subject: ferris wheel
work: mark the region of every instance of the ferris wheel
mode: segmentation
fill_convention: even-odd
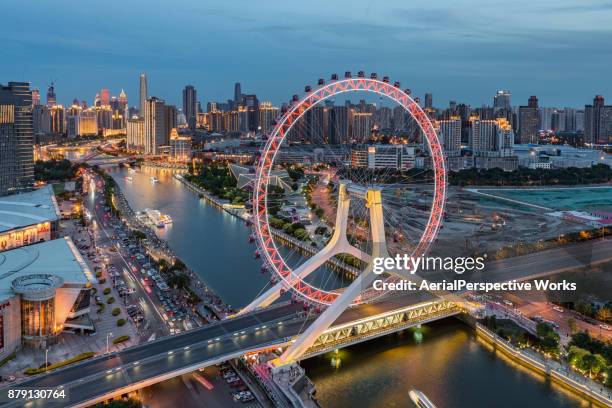
[[[336,303],[339,308],[371,301],[382,294],[369,287],[374,277],[391,281],[400,278],[397,274],[374,276],[371,272],[373,259],[402,251],[411,257],[424,256],[435,240],[443,220],[446,195],[446,172],[443,150],[434,127],[426,113],[412,97],[409,90],[401,90],[399,82],[391,83],[387,77],[380,80],[374,72],[368,78],[362,71],[354,78],[348,71],[341,80],[334,74],[329,84],[320,79],[317,88],[306,87],[304,97],[294,97],[292,103],[276,122],[266,141],[257,167],[253,190],[253,235],[266,268],[272,275],[273,287],[245,308],[245,312],[267,305],[284,293],[291,292],[294,298],[319,308],[327,308]],[[351,166],[345,161],[334,164],[333,188],[328,188],[336,214],[327,220],[332,231],[326,243],[318,247],[314,244],[307,256],[301,256],[299,263],[289,262],[287,252],[283,247],[282,232],[273,223],[271,187],[280,167],[281,146],[287,145],[290,133],[297,130],[309,112],[341,95],[359,92],[391,100],[417,127],[422,138],[421,142],[431,161],[422,184],[428,186],[428,191],[415,190],[414,185],[403,181],[400,171],[390,177],[391,172],[384,173],[380,171],[367,180],[363,177],[350,177],[353,173],[337,168]],[[337,262],[342,254],[349,254],[361,267],[354,280],[347,286],[329,289],[308,278],[315,270],[332,261]],[[412,220],[408,202],[402,189],[427,198],[418,200],[420,223]],[[351,208],[359,202],[363,209],[361,216],[351,213]],[[404,235],[410,235],[413,239],[401,249]],[[358,245],[355,237],[360,235],[363,230]]]

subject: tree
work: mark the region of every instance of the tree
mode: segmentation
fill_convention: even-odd
[[[593,314],[593,308],[591,304],[586,302],[582,300],[578,300],[574,306],[574,308],[577,312],[586,316],[592,316]]]
[[[183,273],[173,273],[167,280],[168,285],[178,289],[182,289],[188,287],[191,281],[189,276]]]
[[[602,355],[598,354],[594,354],[593,357],[594,357],[594,361],[592,362],[591,371],[593,374],[598,375],[601,371],[605,369],[607,365],[607,361],[606,360]]]
[[[596,318],[601,321],[607,323],[611,321],[612,321],[612,309],[609,308],[605,306],[602,306],[598,311],[596,315]]]

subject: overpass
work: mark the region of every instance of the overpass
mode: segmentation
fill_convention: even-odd
[[[71,398],[67,401],[36,400],[24,405],[28,407],[82,407],[186,373],[249,353],[288,345],[316,319],[316,315],[305,315],[301,305],[285,303],[258,310],[177,335],[166,337],[59,369],[3,388],[50,388],[63,387]],[[361,305],[345,310],[335,322],[319,336],[300,358],[306,358],[414,326],[458,314],[460,310],[456,305],[423,292],[384,299],[378,303]],[[463,278],[474,281],[499,281],[531,279],[589,265],[593,265],[612,260],[612,240],[608,239],[578,244],[490,263],[484,273]],[[22,401],[0,405],[14,407],[23,406]]]

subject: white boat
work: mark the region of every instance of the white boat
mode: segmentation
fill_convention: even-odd
[[[159,228],[164,228],[166,224],[171,224],[172,220],[170,216],[166,214],[162,214],[160,211],[152,209],[145,209],[144,212],[147,217],[148,217],[152,224]]]
[[[125,176],[125,180],[129,182],[132,182],[133,180],[131,176]]]
[[[133,174],[137,172],[136,171],[135,169],[130,167],[129,169],[128,167],[128,172]]]
[[[436,408],[436,407],[427,397],[424,393],[415,389],[411,389],[409,392],[409,395],[416,407],[421,408]]]
[[[155,183],[159,181],[156,177],[152,176],[151,175],[150,180],[152,183]]]

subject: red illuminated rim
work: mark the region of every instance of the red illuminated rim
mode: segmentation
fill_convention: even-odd
[[[267,192],[275,157],[286,136],[294,125],[310,108],[326,99],[346,92],[361,91],[376,93],[387,97],[403,107],[419,125],[427,141],[431,154],[434,173],[434,189],[431,209],[428,222],[411,256],[420,256],[425,254],[435,239],[443,218],[446,195],[446,171],[442,148],[433,125],[424,111],[409,95],[398,87],[377,79],[359,78],[349,78],[329,83],[311,91],[299,101],[293,104],[279,120],[269,136],[261,156],[257,170],[257,175],[253,193],[253,224],[260,250],[267,264],[281,280],[286,288],[291,290],[301,298],[307,302],[325,306],[331,304],[341,293],[336,291],[327,291],[314,286],[294,275],[292,268],[288,266],[278,249],[272,235],[268,221],[267,200]],[[358,304],[372,299],[375,295],[366,291],[352,304]],[[399,279],[395,276],[386,279],[391,280]]]

